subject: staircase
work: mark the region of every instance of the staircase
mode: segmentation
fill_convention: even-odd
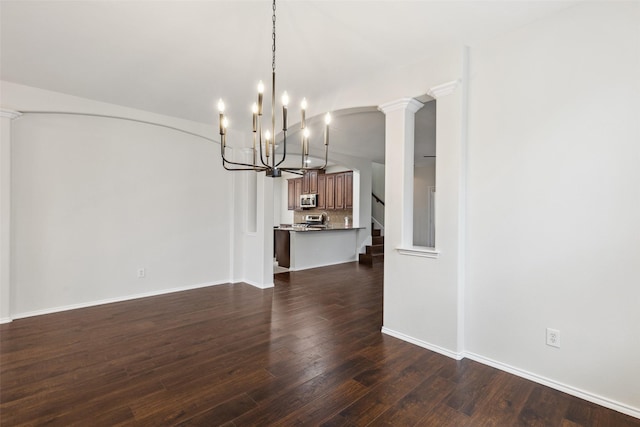
[[[384,236],[381,235],[381,229],[374,229],[374,225],[373,223],[371,228],[372,240],[372,245],[366,245],[366,252],[359,254],[359,263],[361,264],[373,266],[374,264],[383,263],[384,261]]]

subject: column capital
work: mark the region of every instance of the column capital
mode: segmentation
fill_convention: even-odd
[[[401,98],[401,99],[383,104],[378,107],[378,110],[386,114],[390,112],[402,109],[403,110],[407,110],[412,113],[416,112],[425,105],[413,98]]]
[[[22,114],[21,112],[14,110],[4,108],[0,108],[0,117],[4,118],[8,118],[12,120],[17,118],[21,116]]]
[[[427,94],[428,95],[435,99],[437,99],[450,94],[453,93],[460,83],[460,79],[441,84],[428,89]]]

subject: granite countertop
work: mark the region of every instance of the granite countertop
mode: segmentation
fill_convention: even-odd
[[[274,230],[290,231],[301,232],[319,232],[326,231],[349,230],[356,230],[363,229],[366,227],[357,227],[340,225],[338,226],[318,227],[304,227],[296,226],[288,224],[283,224],[280,226],[274,227]]]

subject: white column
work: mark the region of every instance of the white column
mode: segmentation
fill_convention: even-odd
[[[385,104],[378,107],[385,115],[385,155],[386,173],[385,180],[389,188],[402,188],[401,194],[387,194],[385,204],[385,210],[390,206],[399,206],[401,210],[400,224],[385,224],[385,236],[392,235],[400,236],[400,242],[388,242],[390,247],[409,247],[413,245],[413,188],[414,174],[413,167],[406,167],[406,165],[413,165],[415,122],[415,113],[424,105],[413,98],[405,98]],[[395,178],[389,175],[388,170],[402,170],[401,183],[388,182]],[[400,230],[389,230],[389,227],[394,228],[399,225]]]
[[[10,304],[11,292],[10,258],[11,238],[10,228],[11,198],[11,121],[22,115],[19,112],[5,109],[0,109],[0,157],[0,323],[6,323],[11,321],[11,308]]]

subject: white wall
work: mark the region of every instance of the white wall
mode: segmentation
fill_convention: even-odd
[[[10,272],[11,262],[10,250],[11,234],[11,160],[11,121],[19,117],[19,113],[8,109],[2,109],[0,112],[0,323],[6,323],[11,321],[11,308],[10,304],[11,292],[11,276]]]
[[[460,209],[459,200],[461,180],[461,118],[462,88],[453,86],[453,92],[437,99],[437,151],[438,161],[436,175],[439,189],[436,207],[436,249],[440,254],[428,254],[412,250],[413,226],[413,137],[403,139],[403,135],[409,132],[413,135],[413,123],[408,123],[404,129],[397,112],[386,113],[386,164],[384,314],[383,331],[453,357],[459,357],[463,349],[460,340],[460,290],[459,221]],[[435,62],[430,69],[437,70],[448,69],[448,81],[434,81],[424,90],[461,78],[463,67],[462,53],[457,60]]]
[[[228,248],[230,215],[230,178],[218,165],[219,145],[171,129],[130,121],[88,116],[26,114],[13,122],[12,141],[11,313],[14,318],[67,308],[229,281],[231,258]],[[22,110],[53,109],[80,112],[102,112],[162,122],[162,117],[3,82],[3,101]],[[137,268],[146,268],[145,278],[137,278]],[[168,118],[164,124],[180,124]],[[200,127],[195,124],[189,131]]]
[[[633,408],[640,417],[640,166],[640,2],[588,2],[472,49],[469,136],[468,249],[466,311],[466,350]],[[545,329],[549,326],[561,330],[561,349],[545,346]]]

